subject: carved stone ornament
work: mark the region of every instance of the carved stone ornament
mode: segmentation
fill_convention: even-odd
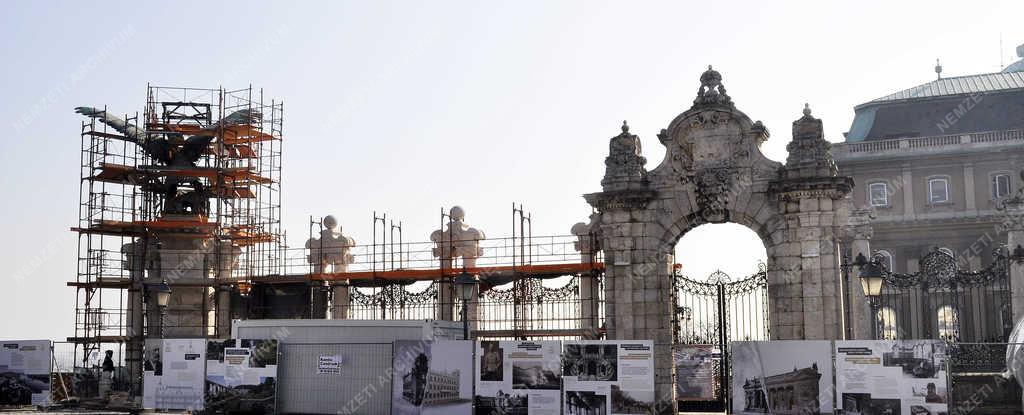
[[[696,172],[694,180],[697,192],[696,201],[702,218],[711,223],[721,223],[729,220],[728,209],[728,203],[733,183],[733,178],[736,174],[734,170],[727,166],[712,168],[705,168]]]
[[[720,73],[716,71],[709,65],[708,70],[701,75],[700,79],[701,85],[698,91],[698,95],[694,102],[694,106],[703,106],[718,105],[732,107],[733,105],[731,98],[727,95],[725,87],[721,84],[722,78]]]
[[[647,173],[644,167],[646,160],[642,155],[641,143],[639,137],[629,133],[629,125],[624,121],[621,128],[622,132],[618,136],[611,138],[609,146],[609,154],[605,161],[606,167],[606,173],[601,183],[605,190],[623,190],[643,187]]]
[[[832,145],[823,137],[823,126],[821,120],[813,117],[809,105],[805,104],[803,112],[803,117],[793,122],[793,139],[787,146],[788,155],[786,165],[788,169],[798,168],[803,169],[814,168],[814,175],[836,175],[838,170],[830,151]]]

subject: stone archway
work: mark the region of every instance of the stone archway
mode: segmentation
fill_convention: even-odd
[[[767,252],[770,331],[771,339],[826,339],[843,338],[842,291],[837,250],[839,230],[849,210],[846,197],[853,185],[851,178],[839,177],[820,123],[805,107],[803,117],[793,123],[793,139],[788,145],[789,157],[784,165],[764,157],[759,147],[770,135],[761,121],[754,122],[735,107],[721,82],[721,75],[710,68],[700,78],[701,85],[692,107],[675,118],[657,137],[666,150],[664,161],[648,173],[639,140],[624,122],[621,134],[611,139],[601,191],[584,197],[599,212],[594,223],[605,253],[606,281],[606,326],[608,339],[651,339],[655,340],[656,390],[660,406],[667,413],[675,409],[674,373],[672,362],[673,330],[672,323],[671,276],[675,243],[688,231],[704,223],[733,222],[747,226],[761,237]]]

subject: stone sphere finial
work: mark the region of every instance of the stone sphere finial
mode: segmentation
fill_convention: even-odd
[[[324,226],[329,229],[332,230],[336,229],[338,225],[337,219],[332,215],[328,215],[324,217],[322,221]]]
[[[449,214],[451,218],[451,220],[456,221],[461,221],[464,219],[465,215],[464,209],[459,206],[453,206],[450,210]]]
[[[808,116],[810,116],[812,112],[809,106],[809,103],[805,103],[805,106],[803,110],[803,115]]]
[[[627,133],[629,132],[629,128],[628,124],[626,120],[624,120],[622,125],[621,129],[623,133]]]

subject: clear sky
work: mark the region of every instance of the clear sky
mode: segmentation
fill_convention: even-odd
[[[837,142],[849,127],[856,104],[934,79],[935,58],[941,58],[947,76],[998,71],[1001,57],[1007,65],[1024,39],[1024,1],[705,2],[518,1],[514,2],[160,2],[7,2],[0,17],[0,97],[0,147],[0,188],[6,200],[0,219],[7,237],[0,240],[0,258],[10,271],[0,278],[0,338],[63,338],[72,334],[74,290],[64,285],[75,278],[76,239],[68,229],[77,222],[80,117],[72,107],[106,105],[115,112],[141,111],[147,84],[239,88],[250,84],[285,102],[284,223],[294,247],[306,238],[308,215],[334,214],[357,242],[369,241],[373,210],[403,220],[406,240],[424,240],[439,221],[438,208],[462,205],[468,222],[494,236],[510,235],[510,203],[521,201],[534,216],[534,234],[567,234],[571,225],[586,218],[590,209],[580,195],[599,190],[608,143],[625,118],[642,139],[651,170],[665,154],[654,135],[693,102],[700,74],[710,63],[723,74],[725,86],[741,110],[766,124],[774,135],[763,147],[769,158],[784,160],[791,125],[807,101],[824,121],[828,138]],[[765,252],[751,232],[723,226],[685,238],[677,249],[689,274],[700,277],[718,268],[737,275],[748,274]]]

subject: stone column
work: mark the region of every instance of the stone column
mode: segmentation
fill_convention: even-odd
[[[871,339],[872,335],[872,326],[875,316],[871,315],[870,304],[859,281],[859,269],[848,264],[842,264],[847,267],[848,280],[844,282],[849,293],[850,303],[849,315],[853,338],[858,340]],[[874,215],[872,210],[867,209],[854,211],[848,220],[845,230],[850,241],[850,259],[851,263],[860,255],[869,260],[873,257],[870,246],[870,240],[873,235],[873,229],[870,222]]]
[[[584,338],[592,339],[599,337],[598,331],[600,328],[598,322],[599,301],[600,297],[598,291],[599,285],[598,276],[593,274],[582,274],[579,278],[579,288],[581,305],[580,326]],[[573,247],[580,253],[580,263],[585,264],[590,264],[594,262],[596,254],[599,249],[599,245],[596,234],[592,226],[597,215],[591,216],[591,224],[580,222],[572,226],[571,233],[577,237]]]
[[[1021,190],[1016,196],[1005,201],[1003,206],[1006,216],[1002,224],[1007,233],[1007,247],[1011,255],[1018,246],[1024,246],[1024,190]],[[1024,263],[1011,260],[1009,266],[1011,293],[1011,300],[1013,315],[1013,321],[1020,321],[1024,316]]]
[[[432,250],[433,256],[439,259],[440,269],[455,276],[464,269],[471,269],[476,267],[476,259],[484,254],[479,244],[480,241],[486,238],[483,231],[468,226],[465,222],[465,213],[462,207],[454,206],[449,210],[449,222],[446,229],[442,228],[431,233],[430,240],[436,245]],[[461,313],[461,309],[455,311],[456,300],[459,295],[453,283],[454,277],[448,277],[438,280],[438,307],[436,319],[454,321],[456,313]],[[474,316],[478,316],[478,290],[473,301],[469,302],[467,312],[471,320],[471,330],[475,330],[476,322]],[[462,267],[457,269],[453,268],[456,259],[462,257]]]

